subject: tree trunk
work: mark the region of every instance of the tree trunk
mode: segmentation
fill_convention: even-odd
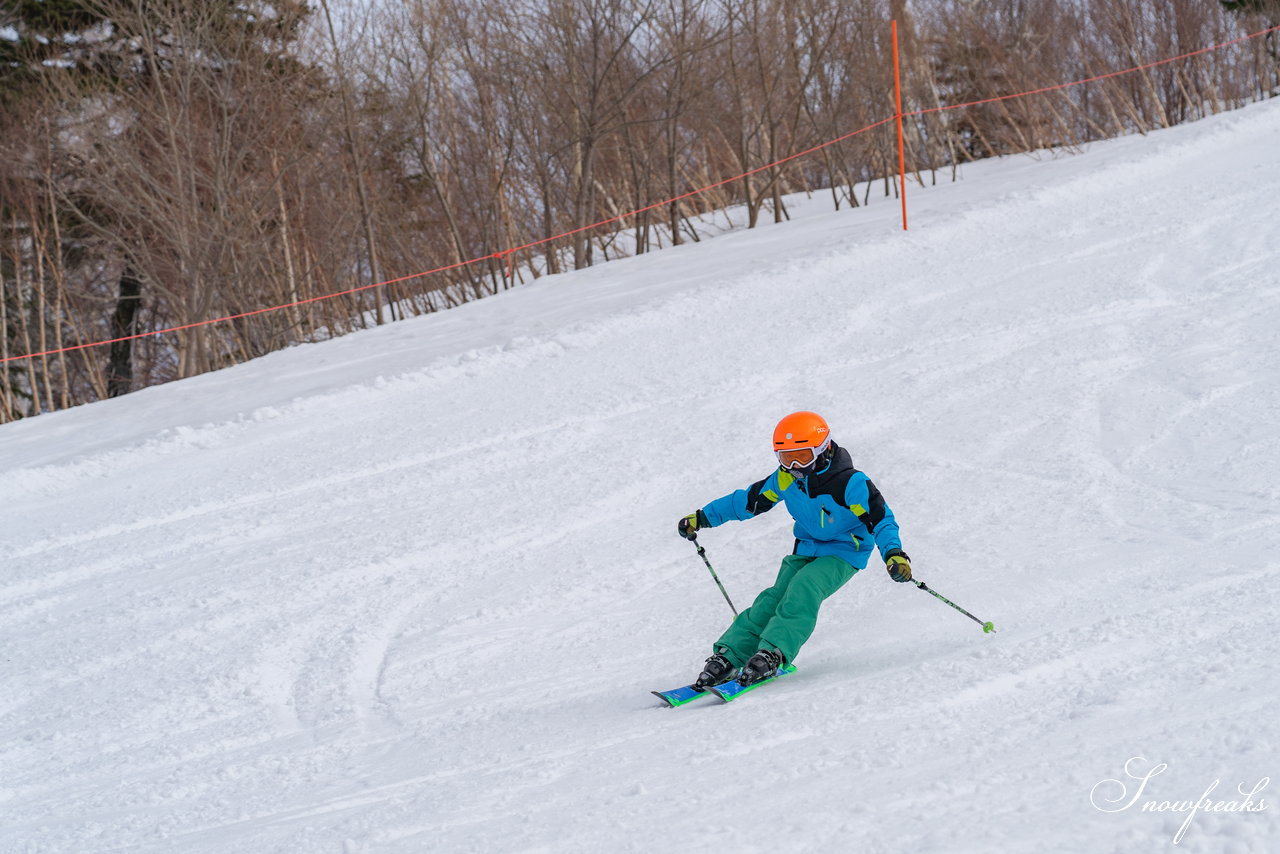
[[[111,326],[111,337],[115,339],[124,338],[135,334],[137,312],[141,306],[141,283],[127,267],[120,277],[118,298]],[[133,376],[133,339],[127,340],[116,340],[111,344],[107,374],[108,381],[107,392],[108,397],[117,397],[128,393],[132,390]]]
[[[9,326],[7,312],[7,300],[2,266],[0,266],[0,424],[5,423],[11,419],[17,417],[17,409],[11,401],[10,392],[10,377]]]

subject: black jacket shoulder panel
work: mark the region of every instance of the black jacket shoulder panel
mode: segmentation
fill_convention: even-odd
[[[776,505],[776,501],[763,494],[768,477],[753,484],[748,488],[746,505],[748,512],[755,516],[770,510]]]
[[[874,483],[868,478],[867,485],[869,496],[869,507],[866,516],[862,521],[870,531],[874,532],[876,526],[886,517],[886,503],[881,493]]]
[[[831,463],[826,470],[809,478],[806,491],[812,497],[823,495],[831,496],[838,504],[843,504],[848,483],[852,476],[859,473],[852,463],[849,453],[844,449],[833,442],[835,450]]]

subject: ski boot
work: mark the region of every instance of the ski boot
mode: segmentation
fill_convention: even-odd
[[[762,649],[755,653],[746,663],[738,677],[738,682],[744,686],[754,684],[777,675],[779,669],[785,664],[785,660],[781,653],[771,649]]]
[[[706,660],[703,670],[692,685],[695,690],[703,691],[710,687],[722,684],[731,680],[738,674],[738,669],[723,655],[716,653]]]

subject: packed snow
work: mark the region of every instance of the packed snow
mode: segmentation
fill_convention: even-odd
[[[912,230],[903,234],[893,200],[832,213],[828,197],[792,198],[791,220],[538,281],[458,309],[272,355],[232,369],[0,427],[0,851],[11,852],[522,852],[679,850],[912,852],[1272,852],[1280,850],[1280,634],[1280,102],[1271,101],[1185,127],[1096,145],[1086,152],[969,165],[959,183],[909,189]],[[889,579],[878,558],[826,604],[794,675],[726,705],[712,698],[668,710],[648,692],[689,682],[732,615],[692,546],[675,535],[678,517],[769,474],[771,426],[794,409],[817,409],[893,506],[918,578],[999,630],[991,635],[929,595]],[[785,510],[701,534],[708,556],[739,608],[771,581],[792,542]]]

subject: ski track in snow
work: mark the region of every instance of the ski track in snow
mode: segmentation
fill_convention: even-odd
[[[794,200],[795,220],[559,276],[451,311],[281,353],[232,369],[0,429],[0,851],[360,852],[649,850],[658,847],[885,852],[1270,852],[1280,850],[1280,804],[1256,813],[1200,813],[1175,847],[1183,813],[1099,812],[1089,792],[1135,755],[1170,765],[1149,787],[1156,800],[1194,799],[1221,777],[1220,799],[1280,771],[1275,712],[1280,695],[1280,336],[1278,104],[1267,103],[1175,130],[1102,144],[1085,155],[975,164],[961,183],[912,192],[913,231],[895,234],[893,204],[829,213],[820,198]],[[781,413],[818,408],[893,504],[919,578],[999,628],[994,636],[872,565],[827,603],[795,676],[727,706],[709,699],[668,711],[647,693],[691,678],[730,614],[694,551],[673,535],[677,517],[769,472],[766,437]],[[739,608],[771,579],[792,541],[783,511],[700,537]]]

